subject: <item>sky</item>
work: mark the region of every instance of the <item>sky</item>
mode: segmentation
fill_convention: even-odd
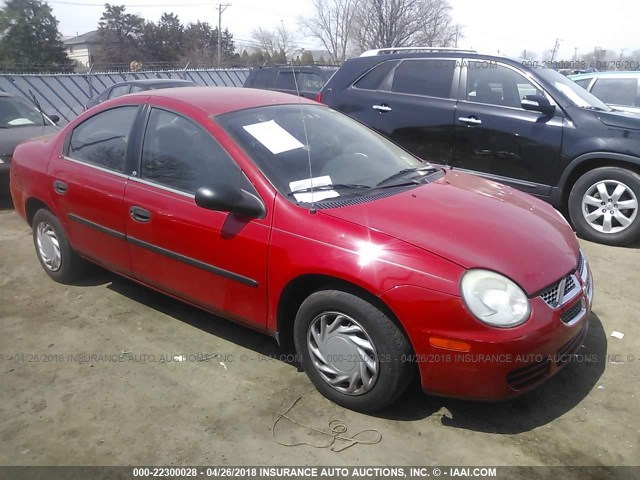
[[[519,57],[525,49],[541,55],[544,51],[552,49],[557,39],[561,42],[557,60],[572,60],[577,49],[578,55],[592,51],[596,47],[629,53],[640,48],[638,29],[640,17],[640,0],[611,0],[595,2],[591,0],[451,0],[454,22],[461,25],[464,36],[458,47],[472,48],[485,53],[498,53]],[[176,12],[184,24],[200,20],[218,25],[217,3],[229,4],[222,16],[222,25],[233,33],[237,46],[250,45],[252,30],[258,27],[273,29],[282,22],[291,31],[298,31],[298,18],[311,12],[311,0],[169,0],[110,0],[115,4],[126,4],[128,13],[135,13],[149,20],[157,21],[164,11]],[[60,31],[65,36],[80,34],[95,29],[104,7],[104,1],[96,0],[47,0],[60,22]],[[322,47],[317,40],[297,35],[297,47],[310,49]]]

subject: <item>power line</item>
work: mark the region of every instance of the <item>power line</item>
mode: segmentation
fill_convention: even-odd
[[[126,7],[142,8],[147,7],[174,7],[197,6],[207,6],[207,3],[182,3],[180,4],[127,4]],[[47,3],[65,5],[79,6],[104,7],[104,3],[75,2],[62,0],[47,0]]]

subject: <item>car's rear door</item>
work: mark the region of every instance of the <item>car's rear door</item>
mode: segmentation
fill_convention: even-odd
[[[524,110],[520,104],[525,95],[546,95],[545,91],[532,79],[512,66],[496,62],[468,60],[464,62],[459,99],[456,115],[454,139],[454,166],[482,174],[530,193],[545,197],[551,193],[551,186],[556,183],[558,165],[561,153],[564,118],[562,110],[557,107],[554,114],[550,115]]]
[[[456,104],[455,94],[459,77],[459,63],[455,59],[437,58],[420,58],[416,59],[392,60],[378,65],[362,77],[349,89],[347,102],[337,108],[382,133],[423,159],[447,165],[451,159],[452,135]]]
[[[124,212],[123,207],[124,193],[128,178],[128,166],[131,158],[132,132],[140,110],[139,105],[125,105],[109,109],[93,115],[75,127],[66,139],[62,155],[54,157],[49,164],[48,173],[51,179],[52,199],[56,211],[61,213],[72,244],[77,251],[110,269],[126,274],[131,274],[131,264],[125,237]]]
[[[195,205],[195,194],[198,188],[209,185],[213,182],[233,185],[258,194],[229,154],[221,147],[212,134],[195,121],[180,114],[160,108],[150,108],[142,145],[139,172],[127,185],[125,196],[125,223],[135,277],[143,282],[195,304],[256,327],[263,328],[266,323],[266,277],[268,241],[270,232],[269,219],[242,219],[228,213],[208,210]]]

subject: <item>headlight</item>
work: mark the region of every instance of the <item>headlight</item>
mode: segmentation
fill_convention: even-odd
[[[503,275],[487,270],[475,269],[467,271],[463,276],[461,283],[462,296],[466,305],[475,317],[481,321],[492,326],[505,328],[520,325],[528,319],[530,314],[530,305],[526,294],[512,281]]]

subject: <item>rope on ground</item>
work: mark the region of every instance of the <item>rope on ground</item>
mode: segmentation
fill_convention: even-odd
[[[302,398],[300,395],[285,412],[279,414],[272,427],[272,434],[275,441],[282,446],[289,447],[301,446],[305,445],[322,449],[331,447],[331,451],[340,452],[345,450],[357,444],[368,445],[373,445],[381,442],[382,438],[382,434],[378,431],[374,429],[366,429],[361,431],[350,437],[345,435],[348,429],[344,421],[337,419],[331,420],[328,425],[330,432],[303,424],[288,416],[289,412],[295,407]],[[294,424],[304,428],[321,434],[328,437],[328,443],[324,444],[315,444],[305,441],[293,443],[286,443],[279,440],[276,436],[275,430],[277,425],[283,418]],[[369,441],[365,440],[360,440],[356,437],[368,432],[372,432],[377,436],[376,440]],[[337,439],[348,443],[344,446],[334,446]]]

